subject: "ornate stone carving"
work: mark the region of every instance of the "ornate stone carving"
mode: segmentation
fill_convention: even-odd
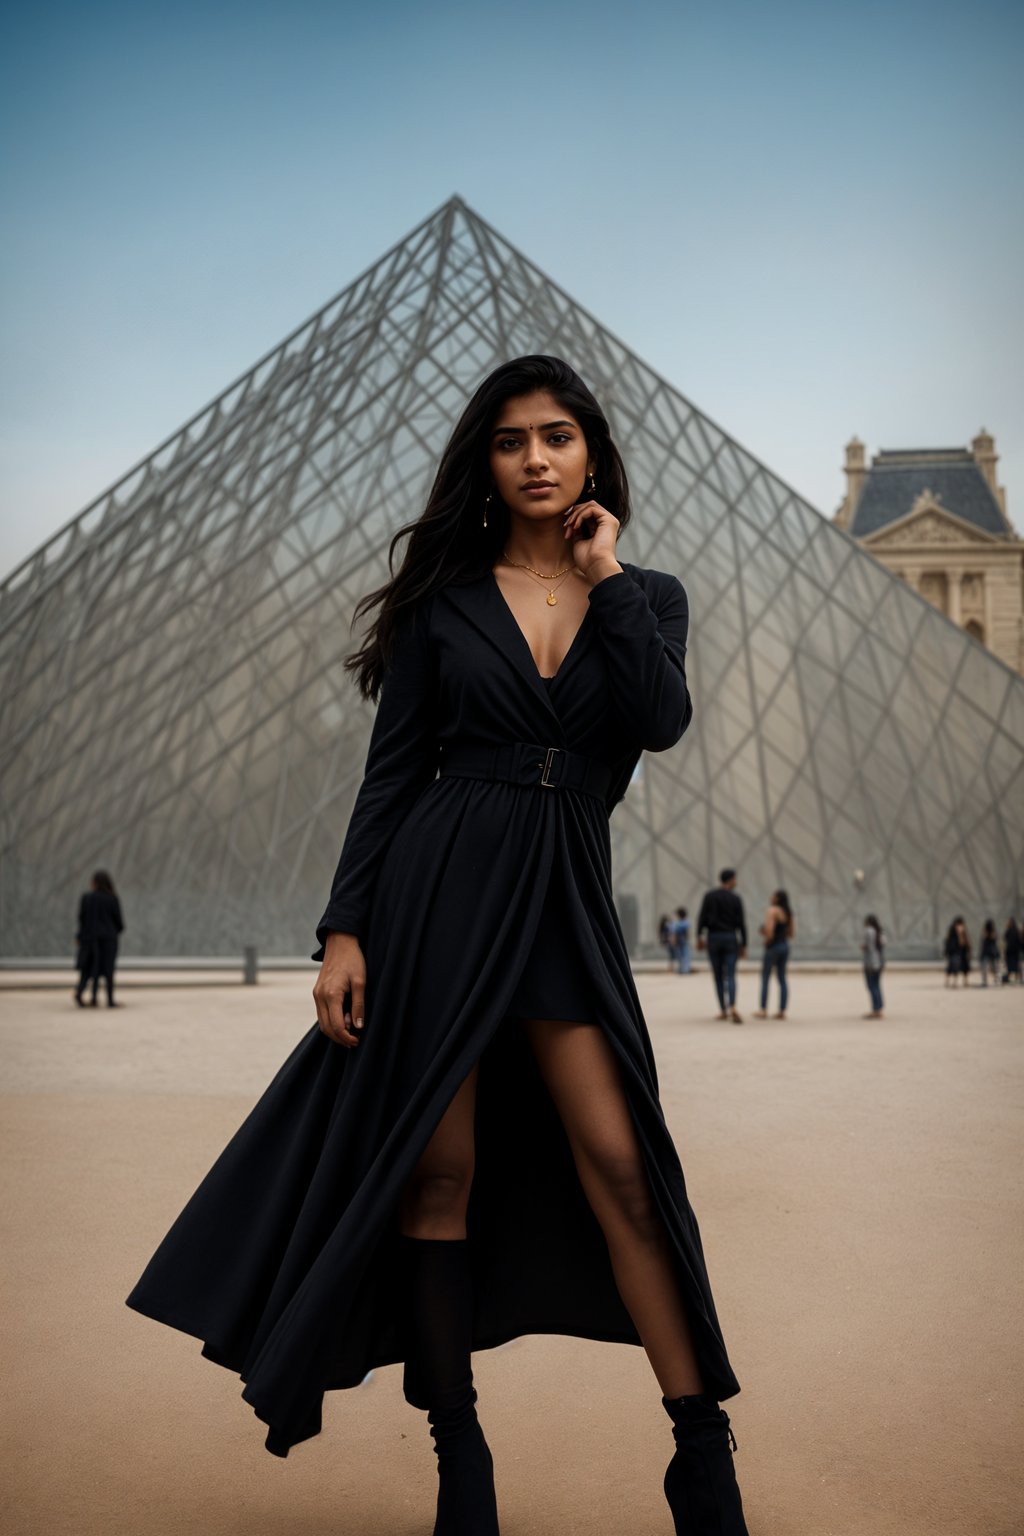
[[[919,511],[905,522],[888,526],[879,532],[864,539],[865,546],[873,550],[900,545],[922,546],[927,545],[948,545],[969,543],[986,544],[996,542],[993,538],[951,517],[935,504],[934,499],[930,497],[927,510]]]
[[[938,507],[941,498],[939,494],[933,492],[928,488],[924,488],[915,500],[911,508],[911,515],[933,507]]]

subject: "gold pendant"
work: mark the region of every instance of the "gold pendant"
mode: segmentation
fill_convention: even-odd
[[[551,606],[556,605],[558,600],[554,593],[550,591],[546,600],[548,605]]]

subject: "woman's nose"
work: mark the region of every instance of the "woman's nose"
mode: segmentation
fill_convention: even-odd
[[[530,470],[546,468],[547,462],[543,441],[539,436],[535,438],[531,436],[526,440],[525,467]]]

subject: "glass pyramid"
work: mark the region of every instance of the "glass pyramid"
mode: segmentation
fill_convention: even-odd
[[[3,856],[0,871],[0,952],[11,957],[69,952],[78,895],[95,866],[110,868],[125,906],[124,954],[238,955],[251,942],[265,955],[309,954],[362,768],[372,715],[341,668],[357,598],[386,579],[389,537],[420,510],[442,446],[469,392],[497,362],[525,352],[557,353],[574,364],[606,407],[630,474],[636,517],[621,544],[623,559],[676,572],[689,590],[694,724],[676,749],[646,757],[612,821],[616,890],[627,938],[649,946],[663,910],[695,905],[724,863],[737,865],[753,931],[774,885],[787,887],[799,921],[798,954],[857,956],[861,916],[874,909],[890,932],[893,954],[931,955],[951,916],[962,911],[974,933],[989,914],[1001,927],[1024,893],[1024,684],[729,438],[458,199],[454,197],[36,552],[0,587],[0,770]]]

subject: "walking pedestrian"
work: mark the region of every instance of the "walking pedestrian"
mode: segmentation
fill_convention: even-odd
[[[690,974],[692,969],[691,942],[690,943],[691,924],[687,908],[681,907],[676,909],[673,931],[675,946],[676,969],[678,974]]]
[[[789,992],[786,971],[791,941],[795,933],[795,925],[787,892],[779,888],[773,894],[759,930],[766,941],[762,963],[760,1006],[754,1017],[767,1018],[769,983],[773,971],[777,972],[779,987],[779,1009],[773,1018],[785,1020]]]
[[[736,1007],[737,982],[736,977],[737,960],[746,957],[747,934],[742,900],[735,890],[737,878],[735,869],[725,868],[720,872],[719,886],[707,892],[703,899],[697,922],[697,948],[702,949],[706,946],[720,1009],[718,1020],[730,1018],[734,1024],[742,1024],[743,1020]]]
[[[382,605],[361,651],[345,660],[366,696],[380,697],[365,767],[317,939],[316,1018],[175,1222],[127,1300],[139,1311],[203,1339],[205,1356],[240,1373],[274,1455],[319,1432],[324,1391],[357,1386],[371,1367],[404,1361],[403,1394],[428,1415],[439,1467],[435,1536],[497,1536],[493,1460],[477,1415],[470,1351],[538,1331],[644,1344],[676,1444],[662,1484],[679,1536],[747,1536],[722,1399],[736,1393],[680,1163],[658,1098],[654,1061],[613,896],[608,815],[626,791],[641,751],[666,751],[680,740],[693,713],[684,672],[689,608],[677,576],[620,561],[616,539],[631,517],[625,472],[601,408],[578,375],[559,359],[531,356],[501,366],[480,385],[454,430],[397,574],[355,609]]]
[[[986,920],[982,932],[979,950],[979,966],[982,986],[988,987],[990,974],[994,985],[998,977],[1000,957],[998,937],[995,922],[991,918]]]
[[[124,927],[120,903],[111,877],[106,870],[98,870],[92,876],[89,889],[80,898],[76,936],[79,979],[73,995],[76,1005],[85,1006],[84,993],[91,982],[91,1006],[97,1006],[99,981],[104,980],[107,1006],[117,1006],[114,997],[114,974],[119,936]]]
[[[885,962],[885,936],[881,925],[875,914],[869,914],[865,917],[861,945],[865,979],[871,1001],[871,1011],[863,1017],[871,1019],[884,1017],[881,977]]]
[[[1011,915],[1003,932],[1004,956],[1004,972],[1002,977],[1003,985],[1015,980],[1019,985],[1022,981],[1022,932],[1016,921],[1015,917]]]
[[[962,916],[957,916],[950,925],[944,944],[944,952],[947,960],[945,986],[956,988],[958,975],[963,978],[962,985],[967,986],[970,967],[971,944],[965,921]]]

